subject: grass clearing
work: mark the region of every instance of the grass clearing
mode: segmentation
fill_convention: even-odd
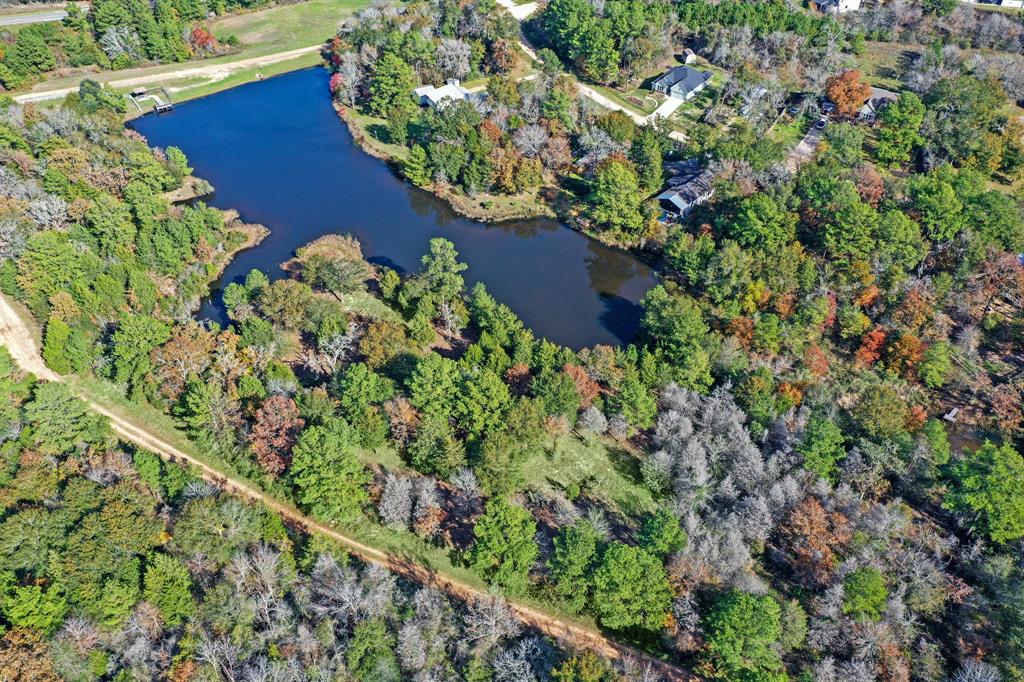
[[[857,56],[855,62],[856,67],[860,70],[865,80],[875,86],[897,91],[903,89],[902,76],[911,63],[920,53],[922,48],[918,45],[897,43],[870,41],[866,43],[862,54]]]
[[[792,149],[803,137],[807,132],[812,121],[806,116],[802,116],[798,118],[793,118],[785,113],[772,128],[769,133],[769,137],[773,140],[779,142],[787,149]]]
[[[242,49],[234,56],[241,58],[261,56],[321,43],[333,37],[343,20],[359,9],[369,4],[368,0],[306,0],[300,3],[283,5],[266,9],[220,17],[210,22],[210,30],[219,40],[233,34],[240,41]]]
[[[523,463],[523,470],[528,486],[542,492],[566,491],[578,487],[582,493],[602,502],[626,516],[632,517],[655,510],[656,504],[649,490],[642,485],[639,467],[640,460],[632,453],[610,439],[584,440],[571,435],[561,437],[535,453]]]

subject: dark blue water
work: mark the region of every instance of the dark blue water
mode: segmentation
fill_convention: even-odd
[[[489,225],[458,217],[443,202],[395,177],[384,163],[361,152],[329,103],[326,72],[318,68],[295,72],[178,105],[170,115],[148,115],[130,124],[156,146],[178,145],[187,155],[198,176],[208,179],[217,191],[207,202],[220,208],[236,208],[244,221],[265,224],[272,232],[259,246],[238,255],[224,274],[212,299],[205,303],[200,316],[223,321],[219,289],[257,267],[272,277],[283,276],[279,266],[300,246],[328,233],[349,233],[359,238],[367,260],[406,271],[416,270],[431,238],[441,236],[451,240],[468,266],[467,282],[483,281],[494,296],[511,307],[537,335],[574,348],[628,342],[635,336],[640,316],[639,299],[656,282],[649,268],[627,253],[606,247],[552,220],[540,219]]]

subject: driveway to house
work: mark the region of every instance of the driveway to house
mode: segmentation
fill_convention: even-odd
[[[639,125],[646,125],[654,122],[655,117],[660,115],[666,118],[683,102],[669,106],[669,102],[678,101],[671,98],[660,106],[653,114],[646,116],[637,113],[623,106],[589,86],[578,82],[578,89],[581,94],[607,109],[621,112],[628,116]],[[538,7],[538,3],[534,2],[518,5],[512,0],[497,0],[497,3],[510,12],[520,23],[533,14]],[[542,62],[533,46],[520,33],[519,46],[533,61]],[[679,142],[684,142],[688,139],[683,133],[674,130],[669,133],[670,138]]]
[[[788,156],[786,160],[786,166],[792,172],[796,172],[800,165],[812,159],[823,133],[823,129],[818,129],[816,126],[812,125],[809,131],[793,149]]]
[[[685,101],[675,97],[669,97],[651,114],[650,119],[652,120],[659,117],[668,119]]]

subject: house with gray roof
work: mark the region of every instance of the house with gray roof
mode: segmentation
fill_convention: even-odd
[[[653,82],[651,86],[654,91],[662,93],[670,97],[685,101],[690,99],[705,88],[712,76],[710,72],[702,71],[689,66],[678,66],[671,69]]]
[[[695,207],[706,202],[712,197],[714,192],[712,184],[715,175],[706,169],[702,169],[697,158],[666,164],[665,169],[669,174],[668,186],[657,198],[659,203],[666,212],[683,217],[690,213]]]

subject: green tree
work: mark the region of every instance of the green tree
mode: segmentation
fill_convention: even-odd
[[[657,400],[653,393],[642,381],[638,372],[630,371],[618,391],[613,397],[611,402],[614,409],[625,418],[628,424],[639,429],[645,429],[653,426],[657,411]]]
[[[505,415],[512,405],[512,398],[507,386],[495,372],[484,369],[480,369],[475,372],[464,375],[460,392],[455,407],[455,415],[459,426],[466,433],[467,439],[471,442],[477,441],[503,425]]]
[[[651,127],[645,125],[633,139],[630,157],[635,166],[641,186],[645,193],[649,194],[661,189],[663,182],[662,163],[663,163],[661,143],[658,138],[657,132]]]
[[[642,526],[639,539],[640,546],[653,555],[663,559],[672,554],[680,551],[685,547],[687,540],[687,535],[681,526],[679,518],[668,509],[663,507],[653,514],[646,517]]]
[[[412,68],[393,53],[387,52],[376,63],[376,67],[370,82],[370,93],[369,106],[372,113],[376,116],[386,118],[395,110],[411,110],[414,106],[412,91],[415,86],[415,80]]]
[[[36,629],[47,635],[51,634],[63,621],[64,614],[68,611],[68,604],[59,587],[52,586],[45,590],[37,585],[28,585],[15,588],[0,598],[0,610],[6,620],[16,627],[24,627]]]
[[[878,251],[882,258],[883,262],[891,265],[903,271],[910,271],[920,263],[927,253],[927,244],[922,235],[920,226],[902,211],[898,210],[891,210],[883,213],[879,222],[878,237]]]
[[[853,571],[843,580],[844,595],[842,607],[843,612],[858,621],[879,621],[886,606],[888,594],[884,578],[877,569],[870,567],[863,567]]]
[[[600,538],[593,526],[587,520],[578,520],[573,525],[562,528],[554,540],[554,551],[548,563],[556,591],[573,613],[579,613],[586,605],[591,587],[591,575],[596,562]]]
[[[461,297],[465,287],[464,279],[461,274],[468,266],[458,261],[458,253],[451,241],[441,238],[434,238],[430,240],[429,252],[422,257],[420,276],[425,283],[428,291],[432,294],[436,302],[452,302]]]
[[[117,329],[112,336],[112,353],[114,360],[114,378],[117,382],[126,383],[134,394],[138,391],[146,374],[152,367],[150,356],[151,352],[170,338],[170,327],[165,323],[147,315],[125,315],[121,319]]]
[[[933,389],[938,389],[945,385],[953,368],[952,359],[952,347],[950,343],[945,341],[938,341],[929,346],[925,351],[921,362],[918,366],[918,374],[924,384]]]
[[[446,479],[466,464],[465,448],[462,442],[456,438],[455,433],[447,418],[431,413],[426,413],[417,427],[414,438],[407,447],[406,452],[409,462],[416,470],[429,474],[435,474]]]
[[[191,594],[191,580],[189,571],[180,561],[166,554],[156,553],[151,556],[145,570],[143,595],[148,602],[157,608],[166,624],[173,626],[181,624],[194,611],[194,604]]]
[[[950,471],[951,487],[943,503],[944,507],[967,516],[970,522],[981,530],[994,542],[1003,543],[1024,537],[1024,459],[1009,443],[999,446],[987,441],[975,452],[966,455],[952,466]]]
[[[492,584],[498,585],[515,594],[524,592],[528,583],[528,574],[539,553],[534,537],[536,533],[536,523],[528,510],[497,497],[489,500],[482,516],[478,518],[474,527],[475,542],[468,554],[469,563],[473,571]]]
[[[909,161],[912,149],[925,141],[920,132],[925,115],[925,106],[918,96],[911,92],[903,92],[896,101],[884,108],[879,117],[881,123],[876,148],[876,155],[880,162],[891,164],[902,164]]]
[[[933,241],[946,242],[952,239],[962,229],[964,222],[963,211],[964,207],[950,181],[949,173],[944,170],[938,170],[925,175],[916,175],[911,178],[908,187],[913,210],[920,216],[920,221],[928,237]]]
[[[107,436],[107,424],[105,419],[89,412],[85,403],[73,395],[65,385],[58,383],[40,383],[35,388],[32,400],[25,405],[25,418],[31,426],[30,441],[37,449],[46,454],[58,454],[70,451],[81,443],[101,443]]]
[[[844,437],[842,432],[832,419],[819,416],[814,416],[809,420],[798,449],[800,453],[804,458],[804,468],[827,480],[834,481],[838,462],[845,456]]]
[[[400,674],[395,654],[396,644],[395,638],[388,630],[385,622],[382,617],[373,617],[356,625],[346,651],[346,660],[348,668],[357,680],[364,682],[398,682]]]
[[[72,333],[71,329],[62,319],[52,317],[47,321],[42,354],[48,368],[59,374],[70,374],[72,370],[71,362],[67,355]]]
[[[705,321],[700,305],[694,298],[679,292],[672,286],[658,285],[651,289],[642,301],[644,310],[642,325],[646,333],[664,353],[666,360],[672,368],[675,377],[679,383],[693,389],[707,388],[712,382],[710,374],[710,359],[704,347],[710,328]]]
[[[304,508],[317,517],[332,523],[349,521],[357,517],[368,498],[366,488],[372,477],[357,456],[358,435],[343,419],[330,419],[325,425],[308,427],[299,437],[292,451],[291,480],[298,490],[298,498]]]
[[[418,362],[407,383],[410,403],[423,413],[430,413],[445,417],[450,417],[454,408],[452,397],[457,395],[460,378],[458,366],[455,362],[432,352],[425,356]]]
[[[748,680],[762,682],[781,682],[788,679],[778,652],[778,645],[783,635],[781,625],[781,608],[775,600],[768,596],[757,596],[733,589],[717,600],[705,619],[706,647],[707,656],[714,667],[716,679],[731,680]]]
[[[776,253],[785,245],[795,239],[797,216],[769,194],[761,192],[742,200],[736,215],[728,229],[728,235],[746,247],[760,248],[769,253]]]
[[[612,159],[603,163],[597,170],[589,200],[592,219],[598,224],[617,231],[630,238],[640,237],[646,225],[646,220],[641,208],[643,195],[637,173],[629,162],[619,159]]]
[[[409,181],[418,186],[423,187],[429,184],[431,180],[429,164],[426,151],[421,145],[414,144],[410,150],[409,154],[402,167],[403,172]]]
[[[602,625],[614,629],[638,628],[653,631],[661,630],[671,606],[672,592],[664,567],[658,559],[646,551],[620,543],[613,543],[606,549],[594,574],[593,608]]]

